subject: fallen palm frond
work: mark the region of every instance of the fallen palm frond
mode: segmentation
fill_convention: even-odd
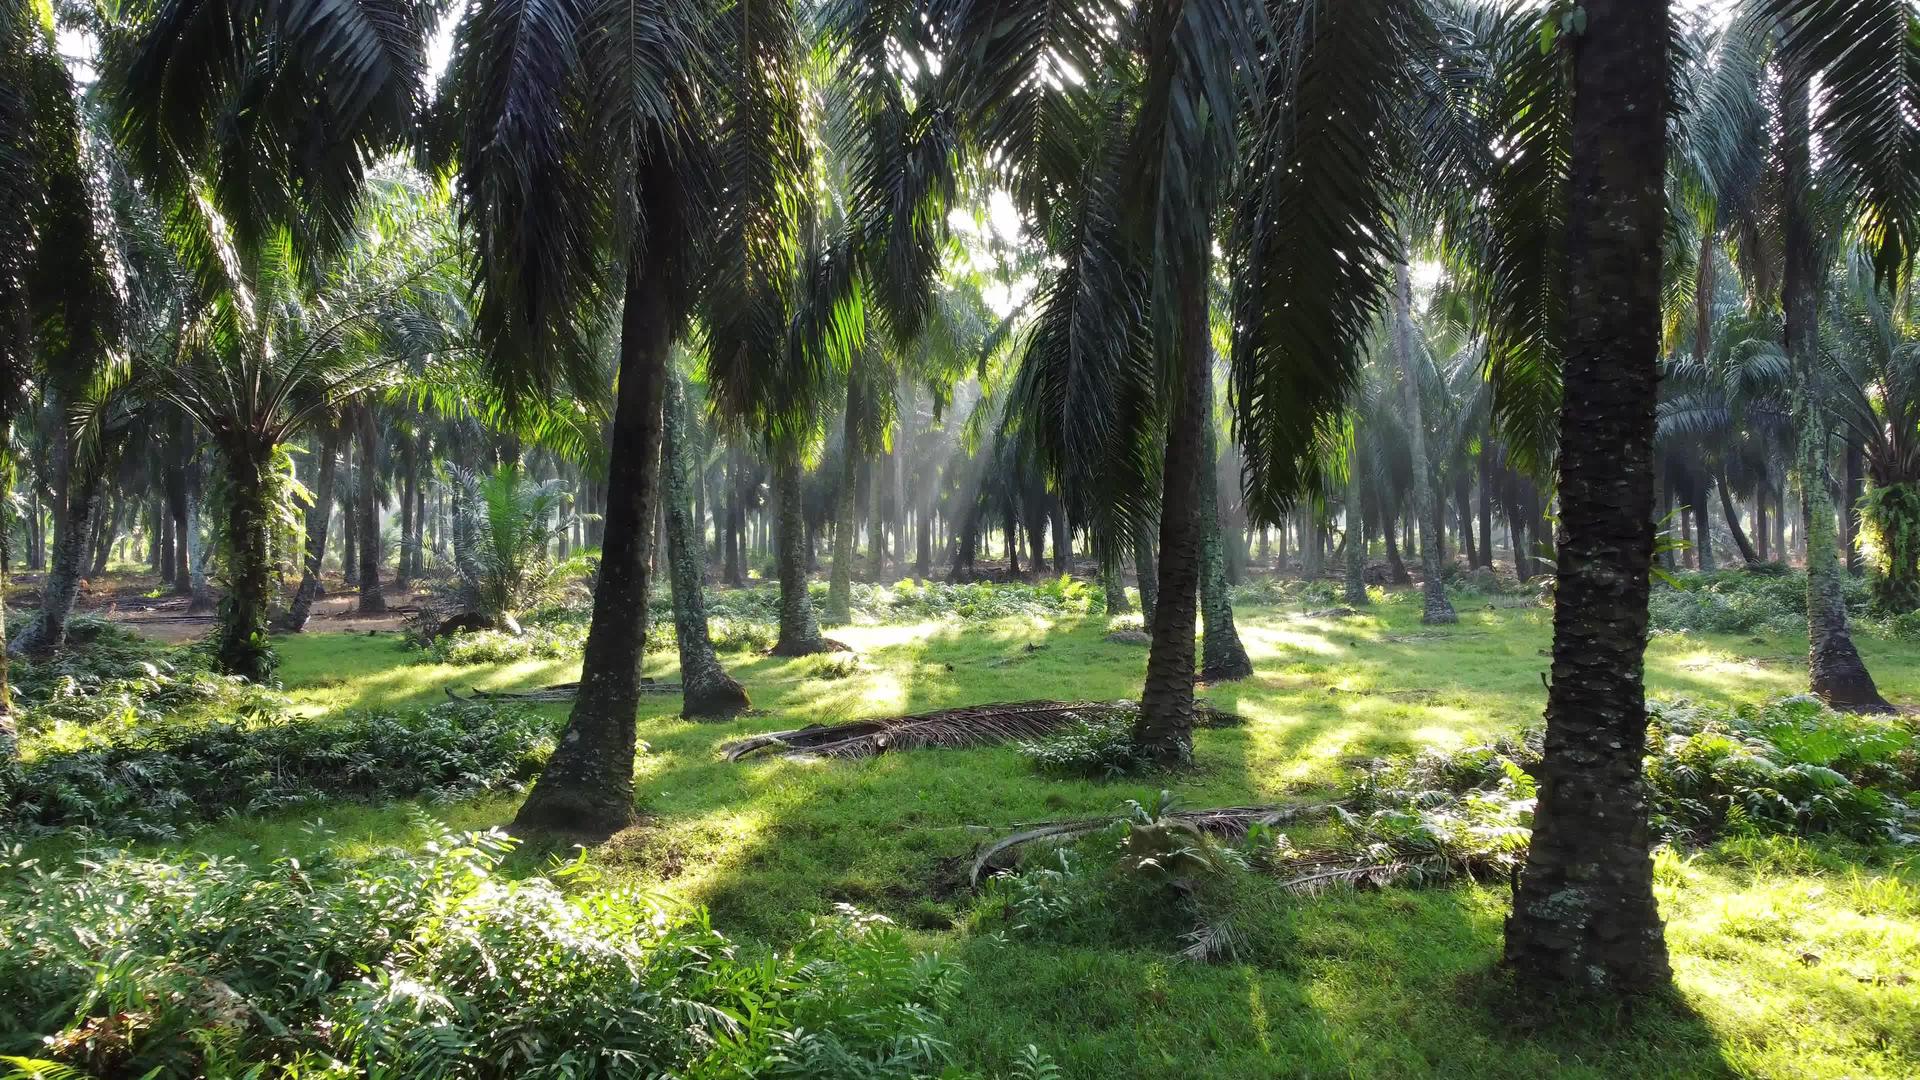
[[[1110,722],[1129,718],[1138,711],[1138,703],[1126,700],[1111,702],[1032,701],[971,706],[910,715],[767,733],[729,743],[722,750],[728,762],[765,750],[775,750],[789,757],[855,758],[873,756],[893,750],[979,747],[1046,735],[1081,722]],[[1241,718],[1196,701],[1196,725],[1206,727],[1231,726]]]
[[[579,689],[579,682],[558,683],[528,691],[491,691],[469,686],[469,697],[461,698],[452,687],[444,688],[447,695],[455,700],[505,700],[538,703],[566,701],[576,697]],[[644,678],[638,688],[640,693],[680,693],[683,689],[681,683],[664,683]]]
[[[1299,804],[1226,807],[1164,812],[1160,818],[1207,834],[1225,837],[1241,837],[1255,826],[1274,827],[1332,815],[1336,803]],[[1064,842],[1113,826],[1118,818],[1107,816],[1048,823],[1014,833],[986,845],[975,858],[969,876],[970,883],[977,886],[984,872],[1007,868],[1008,859],[1017,848],[1037,841]]]

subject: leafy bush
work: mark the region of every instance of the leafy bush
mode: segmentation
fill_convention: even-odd
[[[844,909],[777,956],[743,956],[696,910],[677,910],[629,889],[569,893],[547,877],[507,882],[497,872],[513,841],[494,832],[445,835],[418,854],[360,862],[275,860],[257,868],[229,858],[149,860],[105,853],[79,870],[46,870],[30,860],[0,855],[0,1052],[29,1055],[102,1075],[185,1076],[265,1074],[312,1078],[374,1076],[523,1077],[911,1077],[938,1072],[947,1053],[934,1034],[937,1012],[953,995],[961,972],[934,956],[916,956],[887,921]],[[580,863],[557,875],[586,877]]]
[[[69,621],[67,649],[43,661],[25,657],[10,661],[8,680],[16,704],[26,709],[57,698],[79,697],[96,693],[105,683],[144,676],[155,670],[171,672],[177,667],[203,667],[188,650],[175,650],[99,616],[81,615]],[[26,626],[30,620],[15,620],[10,631]]]
[[[584,569],[584,564],[556,563],[547,555],[553,538],[571,526],[572,518],[563,512],[567,486],[559,480],[537,481],[524,474],[515,464],[502,464],[490,473],[475,474],[451,465],[452,536],[461,603],[465,609],[483,614],[504,629],[514,630],[518,613],[555,597],[566,581]]]
[[[200,725],[177,722],[120,730],[85,749],[44,753],[21,765],[5,787],[8,802],[0,808],[0,833],[31,834],[70,829],[147,840],[174,839],[202,823],[233,813],[255,814],[293,809],[328,800],[381,800],[420,795],[442,798],[489,789],[517,789],[551,753],[553,721],[529,710],[493,703],[461,702],[412,713],[356,713],[332,720],[287,720],[260,727],[223,722]]]
[[[1729,710],[1682,701],[1652,704],[1647,774],[1654,797],[1653,816],[1656,830],[1670,837],[1702,842],[1726,834],[1832,834],[1863,842],[1914,843],[1912,793],[1920,784],[1920,759],[1912,730],[1877,717],[1836,713],[1808,695]]]
[[[1760,571],[1741,569],[1667,575],[1654,586],[1649,603],[1650,627],[1658,632],[1777,633],[1793,633],[1806,631],[1806,578],[1804,572],[1779,568]],[[1869,599],[1868,585],[1862,580],[1843,574],[1843,586],[1849,614],[1857,620],[1867,614]]]
[[[1030,758],[1040,771],[1054,775],[1110,778],[1138,773],[1149,763],[1133,742],[1130,722],[1104,717],[1097,719],[1079,719],[1063,731],[1047,737],[1019,742],[1018,749]]]

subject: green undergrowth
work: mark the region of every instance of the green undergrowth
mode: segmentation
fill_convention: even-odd
[[[1118,918],[1056,934],[1018,928],[967,886],[971,856],[983,841],[1036,821],[1155,814],[1164,788],[1177,808],[1352,801],[1357,770],[1490,747],[1524,765],[1524,731],[1539,724],[1552,611],[1521,590],[1457,592],[1458,626],[1423,627],[1416,592],[1387,589],[1353,615],[1316,583],[1264,604],[1243,593],[1236,620],[1257,674],[1204,692],[1242,723],[1196,731],[1194,767],[1177,773],[1042,772],[1017,746],[890,753],[862,761],[722,760],[717,747],[742,734],[1026,698],[1107,701],[1138,696],[1147,649],[1112,639],[1096,588],[1085,610],[862,621],[832,631],[857,654],[829,665],[735,649],[721,657],[759,711],[721,724],[680,721],[674,695],[643,697],[636,783],[640,823],[589,850],[582,876],[552,879],[549,858],[575,855],[564,843],[525,846],[490,871],[495,883],[547,878],[570,903],[620,890],[703,908],[745,957],[798,949],[842,904],[891,918],[911,952],[948,955],[969,973],[922,1030],[951,1049],[936,1074],[1011,1078],[1051,1066],[1063,1077],[1486,1076],[1907,1076],[1919,1073],[1920,870],[1906,849],[1849,828],[1776,828],[1766,816],[1731,811],[1768,772],[1827,752],[1749,747],[1781,699],[1805,691],[1805,634],[1791,629],[1662,634],[1648,648],[1648,688],[1663,701],[1659,742],[1725,735],[1744,749],[1705,799],[1705,824],[1675,822],[1655,869],[1677,976],[1674,993],[1631,1008],[1542,1010],[1515,999],[1495,969],[1508,886],[1496,861],[1421,887],[1332,887],[1310,897],[1288,887],[1287,860],[1405,840],[1397,826],[1432,826],[1398,800],[1429,785],[1382,775],[1380,804],[1222,843],[1243,863],[1197,908],[1164,903],[1139,921]],[[578,677],[577,659],[529,657],[461,665],[426,658],[394,636],[331,634],[280,638],[286,695],[297,718],[329,722],[350,711],[407,712],[443,701],[448,687],[525,688]],[[421,850],[438,836],[409,799],[303,803],[295,813],[240,813],[131,853],[164,861],[236,860],[255,869]],[[1864,632],[1859,647],[1889,698],[1920,702],[1920,645]],[[430,808],[461,830],[509,823],[519,800],[499,790]],[[1473,828],[1463,797],[1525,801],[1489,769],[1469,783],[1435,782],[1449,812]],[[1847,738],[1845,753],[1823,764],[1857,785],[1900,754]],[[1183,957],[1204,912],[1228,912],[1232,923],[1205,959]],[[71,841],[32,841],[21,855],[74,865]],[[647,675],[673,682],[676,659],[670,650],[647,657]],[[531,710],[553,732],[568,710],[564,702]]]
[[[962,972],[936,956],[916,953],[885,919],[848,910],[813,920],[796,942],[776,952],[742,951],[713,928],[704,914],[629,887],[596,888],[584,863],[561,864],[555,877],[501,878],[497,872],[513,842],[498,832],[437,835],[418,852],[361,860],[156,860],[106,853],[70,869],[0,856],[0,1047],[24,1076],[64,1067],[102,1076],[175,1077],[265,1075],[305,1078],[392,1077],[810,1077],[825,1080],[929,1076],[951,1056],[933,1033],[937,1011],[953,998]]]

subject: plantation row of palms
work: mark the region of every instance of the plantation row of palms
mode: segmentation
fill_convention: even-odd
[[[1364,603],[1369,538],[1409,532],[1431,623],[1451,622],[1445,544],[1490,567],[1496,498],[1516,571],[1554,573],[1555,636],[1539,809],[1506,940],[1514,968],[1540,983],[1640,991],[1666,979],[1641,780],[1648,597],[1662,515],[1685,506],[1700,565],[1712,566],[1710,491],[1746,561],[1761,562],[1791,487],[1802,509],[1813,691],[1840,708],[1886,709],[1850,638],[1841,579],[1863,506],[1879,604],[1920,607],[1920,355],[1908,305],[1920,210],[1920,18],[1907,0],[1756,0],[1696,18],[1657,0],[1539,4],[1448,0],[1316,0],[661,2],[159,1],[107,6],[4,0],[0,167],[0,423],[31,474],[30,550],[46,500],[53,535],[39,611],[12,649],[58,650],[79,582],[129,520],[109,504],[150,505],[154,561],[184,591],[224,585],[216,650],[227,672],[271,679],[279,566],[296,568],[280,629],[300,629],[319,589],[337,502],[364,608],[381,604],[381,506],[400,509],[399,576],[418,577],[443,539],[475,603],[507,617],[523,567],[498,553],[579,543],[600,549],[582,671],[566,734],[518,814],[525,828],[605,832],[631,819],[639,673],[654,566],[667,568],[689,712],[745,705],[708,644],[700,593],[708,558],[741,581],[750,514],[767,525],[781,596],[777,656],[829,650],[806,585],[820,536],[832,538],[827,622],[848,618],[864,485],[871,549],[929,573],[937,521],[957,573],[1002,526],[1010,559],[1085,551],[1114,597],[1131,562],[1151,633],[1134,744],[1167,766],[1191,755],[1195,680],[1250,674],[1226,596],[1250,537],[1295,524],[1303,570],[1320,572],[1339,521],[1351,602]],[[555,486],[532,489],[517,468],[580,484],[570,521]],[[429,58],[444,19],[453,45],[443,72]],[[1863,485],[1832,491],[1835,455]],[[981,224],[1000,201],[1018,227]]]

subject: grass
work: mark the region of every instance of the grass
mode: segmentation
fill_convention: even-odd
[[[1731,842],[1691,858],[1663,852],[1657,873],[1678,993],[1601,1016],[1589,1009],[1545,1023],[1509,998],[1494,970],[1507,901],[1505,884],[1341,894],[1259,906],[1243,928],[1256,947],[1246,962],[1200,966],[1153,947],[1041,945],[971,930],[961,865],[983,836],[1025,821],[1105,813],[1170,786],[1188,806],[1291,800],[1325,788],[1352,757],[1467,745],[1539,721],[1551,626],[1545,608],[1465,600],[1458,627],[1422,628],[1416,594],[1339,621],[1273,608],[1242,609],[1237,618],[1257,676],[1203,692],[1249,722],[1196,734],[1196,768],[1180,776],[1109,782],[1040,777],[1013,749],[897,753],[862,762],[720,761],[717,746],[741,734],[824,721],[1022,698],[1110,699],[1137,695],[1146,649],[1105,641],[1106,619],[850,627],[833,632],[860,652],[859,670],[839,676],[820,658],[723,657],[762,711],[724,725],[679,721],[676,696],[643,700],[637,784],[643,820],[590,855],[605,881],[628,880],[712,907],[715,925],[743,940],[782,943],[839,902],[881,912],[910,927],[924,946],[957,956],[974,974],[945,1031],[962,1066],[996,1076],[1031,1042],[1074,1077],[1475,1076],[1914,1076],[1920,1063],[1920,866],[1842,850],[1789,842]],[[550,661],[479,667],[412,664],[396,637],[334,634],[283,639],[283,679],[307,710],[433,703],[447,686],[526,687],[575,677],[571,665]],[[1804,690],[1804,637],[1657,637],[1648,652],[1650,692],[1746,702]],[[225,854],[303,852],[323,845],[355,852],[420,841],[419,807],[403,805],[333,811],[322,830],[276,820],[233,820],[196,836],[186,847]],[[1863,652],[1891,699],[1920,701],[1920,647],[1860,638]],[[427,809],[461,828],[509,822],[517,800],[493,798]],[[674,679],[672,657],[652,656],[648,673]],[[531,850],[515,857],[526,868],[558,853]]]

